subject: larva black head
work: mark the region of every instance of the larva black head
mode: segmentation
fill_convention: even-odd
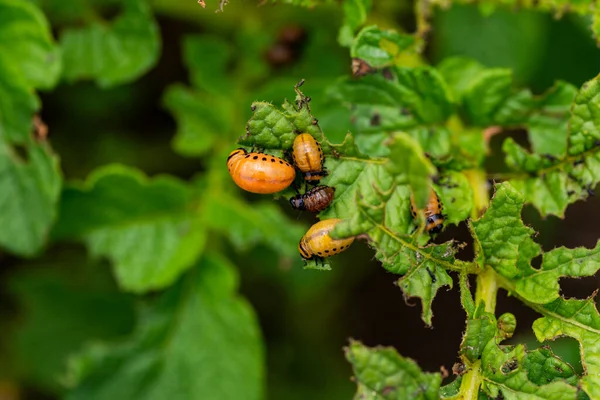
[[[439,214],[436,214],[429,216],[426,221],[427,222],[426,229],[430,234],[438,233],[442,230],[444,221],[444,219],[443,215]]]
[[[243,148],[239,148],[231,152],[227,159],[227,163],[233,157],[237,155],[246,155],[247,153],[247,151]]]
[[[293,208],[299,210],[303,210],[305,209],[303,197],[301,194],[299,194],[291,198],[290,199],[290,203]]]

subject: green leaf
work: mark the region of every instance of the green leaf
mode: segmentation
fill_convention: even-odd
[[[233,196],[223,193],[208,193],[203,208],[208,227],[218,232],[224,233],[237,248],[243,251],[259,243],[264,243],[283,256],[298,257],[298,242],[307,230],[306,226],[297,223],[293,223],[283,213],[280,207],[270,202],[264,202],[249,204]]]
[[[136,292],[142,292],[167,287],[195,262],[203,250],[206,239],[206,230],[196,210],[190,189],[182,182],[172,177],[164,176],[150,180],[137,170],[119,165],[113,165],[99,169],[90,175],[84,184],[68,186],[63,192],[60,208],[60,219],[54,231],[54,237],[60,239],[68,238],[84,240],[91,254],[106,256],[112,261],[117,280],[123,289]]]
[[[577,399],[577,388],[568,384],[576,382],[576,376],[572,368],[557,357],[548,349],[542,351],[536,350],[531,352],[527,351],[524,345],[510,346],[498,346],[494,341],[490,341],[483,352],[481,361],[483,380],[481,389],[492,398],[502,397],[506,399],[539,399],[556,400]],[[532,369],[531,366],[539,361],[542,365],[536,364],[536,368]],[[560,367],[560,373],[556,370],[552,367]]]
[[[528,265],[521,269],[521,273],[519,278],[513,280],[517,293],[528,301],[540,304],[548,303],[559,297],[559,293],[560,287],[558,281],[561,277],[576,277],[593,276],[600,268],[600,243],[592,250],[581,247],[572,249],[568,249],[563,247],[554,249],[552,251],[544,253],[541,267],[537,269],[532,268]]]
[[[351,56],[363,60],[370,66],[374,68],[379,68],[394,65],[396,59],[406,53],[416,54],[416,40],[414,36],[405,34],[401,34],[393,30],[383,30],[374,25],[363,28],[352,43],[351,52]]]
[[[0,63],[12,64],[17,67],[29,86],[46,89],[53,87],[56,83],[60,74],[61,66],[61,61],[58,48],[54,43],[49,25],[41,11],[35,6],[27,2],[14,0],[0,0],[0,59]],[[11,84],[10,78],[6,77],[6,83]]]
[[[429,198],[432,184],[431,178],[436,172],[435,168],[425,156],[419,144],[413,139],[406,135],[398,133],[393,136],[388,144],[390,151],[390,161],[386,166],[388,171],[395,176],[397,184],[408,184],[414,196],[416,206],[422,208],[426,206]]]
[[[600,383],[598,379],[600,372],[600,362],[597,357],[600,352],[600,316],[595,304],[595,294],[585,300],[559,298],[543,306],[534,308],[545,316],[538,319],[532,325],[537,339],[541,342],[563,336],[571,336],[580,343],[580,349],[585,376],[581,380],[581,387],[592,399],[600,397]]]
[[[344,20],[338,35],[338,41],[342,46],[349,47],[353,44],[354,34],[357,29],[366,22],[367,16],[372,6],[372,0],[344,0],[342,6],[344,14]]]
[[[0,228],[0,245],[13,253],[23,256],[31,256],[37,253],[46,241],[50,227],[56,216],[56,206],[60,194],[61,180],[57,159],[51,154],[48,146],[44,143],[32,144],[25,149],[28,160],[21,159],[10,145],[4,144],[0,139],[0,186],[2,190],[0,197]]]
[[[157,62],[160,51],[160,39],[158,27],[152,16],[149,8],[144,0],[125,0],[123,12],[113,21],[109,23],[94,21],[83,27],[64,29],[60,36],[64,67],[63,76],[66,80],[71,82],[76,80],[87,79],[95,80],[100,87],[110,87],[130,82],[144,74]]]
[[[43,141],[34,140],[31,133],[33,114],[41,107],[34,91],[35,87],[48,88],[54,85],[60,66],[48,24],[39,10],[34,6],[25,2],[5,0],[0,0],[0,186],[2,190],[0,197],[0,246],[18,255],[31,256],[37,253],[43,245],[56,214],[56,205],[60,191],[61,182],[57,159],[52,154],[49,146]]]
[[[439,392],[442,379],[440,373],[424,373],[413,360],[401,357],[394,348],[384,347],[369,348],[353,340],[345,350],[346,357],[352,365],[357,385],[357,391],[355,399],[370,399],[374,400],[391,399],[439,399]]]
[[[328,92],[328,96],[350,107],[353,112],[357,129],[359,133],[403,130],[421,125],[436,124],[444,123],[454,110],[454,106],[451,102],[451,95],[445,82],[439,73],[432,67],[424,66],[412,68],[405,67],[392,69],[391,76],[385,77],[380,74],[369,75],[359,79],[346,79],[331,87]],[[371,121],[376,114],[379,123],[374,126]]]
[[[64,390],[60,377],[61,373],[66,367],[67,356],[80,349],[83,344],[90,340],[117,338],[130,332],[134,325],[133,299],[129,296],[119,293],[107,269],[100,266],[89,264],[82,253],[63,252],[56,256],[50,255],[18,269],[16,274],[10,276],[8,280],[9,291],[15,295],[17,302],[26,316],[13,334],[10,347],[14,353],[19,374],[24,379],[58,394]]]
[[[503,149],[506,154],[506,162],[510,169],[517,172],[510,182],[544,215],[553,214],[563,218],[566,207],[570,204],[589,195],[589,191],[600,181],[600,128],[600,121],[593,111],[599,104],[600,83],[598,76],[582,86],[573,103],[567,130],[562,122],[555,121],[560,131],[556,134],[547,133],[555,138],[562,138],[560,144],[551,145],[549,140],[547,146],[553,146],[554,150],[563,149],[560,154],[552,152],[548,155],[540,152],[540,146],[534,149],[535,153],[529,153],[511,140],[504,141]],[[564,102],[569,98],[570,88],[549,96],[547,103],[554,103],[553,107],[559,115],[563,115],[565,110]],[[543,120],[540,114],[540,127],[553,124],[551,119]],[[538,135],[538,140],[543,141],[544,137]],[[566,139],[567,146],[564,152]]]
[[[222,102],[217,98],[207,96],[189,89],[181,85],[177,84],[167,88],[163,98],[163,104],[174,116],[177,122],[178,128],[172,144],[175,151],[185,156],[202,156],[211,150],[217,139],[230,132],[231,128],[230,109],[231,105],[227,102]]]
[[[443,213],[445,216],[445,224],[458,224],[469,217],[474,206],[473,194],[473,190],[467,178],[463,173],[452,171],[446,171],[439,176],[435,181],[434,188],[442,204]]]
[[[460,348],[460,354],[466,362],[473,363],[480,359],[486,346],[489,342],[494,340],[497,334],[497,321],[493,314],[485,312],[485,305],[482,301],[476,309],[473,315],[467,321],[467,325]]]
[[[303,106],[299,110],[286,101],[281,109],[267,103],[253,103],[254,115],[248,125],[248,133],[240,139],[240,143],[271,149],[285,149],[292,145],[296,131],[308,131],[321,141],[326,158],[325,166],[329,173],[322,183],[336,188],[335,198],[329,207],[318,216],[322,219],[335,218],[346,220],[331,233],[335,237],[348,237],[366,233],[371,238],[370,243],[376,250],[376,255],[385,268],[396,274],[406,275],[397,282],[406,295],[421,297],[423,304],[423,320],[431,325],[431,304],[438,289],[453,282],[445,269],[460,270],[462,266],[454,266],[454,247],[452,242],[423,247],[428,238],[421,230],[414,237],[407,234],[414,232],[419,221],[413,221],[410,210],[410,195],[412,186],[417,204],[426,205],[431,189],[431,178],[435,173],[435,168],[425,156],[416,140],[404,133],[397,133],[384,143],[390,158],[372,159],[358,153],[351,135],[340,145],[333,145],[325,140],[315,119],[306,105],[304,95],[298,91],[296,100]],[[453,222],[469,214],[460,209],[460,215],[453,218]],[[329,269],[328,264],[320,268],[313,263],[307,266],[314,269]],[[451,195],[454,184],[449,184],[445,195]],[[448,174],[448,181],[452,183],[452,178]],[[459,190],[455,194],[460,193],[460,185],[456,185]]]
[[[84,399],[94,400],[125,398],[163,399],[168,398],[202,399],[206,398],[258,400],[262,398],[264,373],[262,348],[257,320],[250,306],[236,295],[238,279],[233,267],[224,259],[215,255],[208,255],[180,282],[163,294],[141,314],[138,327],[129,339],[121,343],[98,345],[90,348],[72,360],[69,377],[75,387],[66,398],[70,400]]]
[[[520,275],[517,266],[520,255],[520,251],[527,250],[527,255],[531,253],[530,248],[536,248],[539,253],[539,247],[531,238],[534,229],[526,227],[521,220],[520,215],[524,201],[523,196],[508,183],[496,184],[496,191],[489,207],[481,218],[471,223],[472,233],[476,241],[481,247],[484,259],[484,265],[491,267],[501,275],[511,279]],[[530,257],[527,261],[529,261],[534,257]]]

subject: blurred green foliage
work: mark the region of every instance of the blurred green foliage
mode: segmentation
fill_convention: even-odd
[[[598,32],[598,11],[585,2],[564,5],[548,1],[522,5],[526,11],[488,1],[468,5],[416,2],[353,0],[247,2],[206,0],[206,9],[195,1],[149,0],[0,0],[0,313],[0,398],[116,399],[120,398],[313,399],[350,398],[355,390],[341,348],[357,329],[349,324],[357,311],[345,305],[373,301],[356,290],[372,276],[373,252],[405,295],[422,299],[422,321],[431,326],[433,300],[440,288],[453,286],[451,271],[460,272],[461,299],[468,323],[459,354],[469,372],[450,383],[431,369],[455,359],[434,361],[425,369],[390,348],[371,348],[354,341],[346,349],[361,399],[449,398],[481,381],[481,397],[518,390],[523,398],[586,398],[600,395],[597,379],[574,370],[550,350],[500,344],[509,334],[495,315],[495,291],[489,288],[492,268],[497,283],[542,315],[532,326],[539,341],[567,334],[582,344],[583,360],[574,345],[559,354],[595,375],[599,319],[593,298],[565,300],[558,292],[561,277],[593,275],[598,270],[597,250],[562,248],[544,253],[520,218],[522,204],[531,202],[541,214],[563,216],[567,206],[588,195],[600,179],[596,148],[598,138],[598,106],[600,55],[592,32]],[[334,260],[328,273],[303,269],[296,244],[314,218],[293,214],[283,200],[294,192],[290,189],[274,199],[241,193],[227,174],[224,159],[237,144],[264,147],[277,155],[290,147],[294,130],[308,131],[322,141],[330,174],[323,182],[337,188],[335,203],[319,217],[348,219],[333,235],[369,234],[371,249],[360,243]],[[432,186],[444,205],[447,227],[478,218],[489,204],[484,171],[512,182],[496,186],[496,197],[483,217],[469,225],[476,257],[465,262],[456,241],[442,239],[426,246],[429,238],[410,217],[410,193],[419,207],[425,206]],[[381,322],[383,311],[373,307],[374,331],[423,329],[417,320]],[[491,126],[509,133],[527,128],[527,134],[505,140],[499,145],[481,132]],[[353,57],[365,61],[365,77],[351,76]],[[474,300],[464,273],[479,273]],[[381,308],[402,308],[400,291]],[[458,302],[444,309],[463,324]],[[301,78],[310,101],[292,89]],[[574,12],[557,21],[543,12]],[[540,273],[530,261],[543,253]],[[401,353],[417,347],[401,341]],[[33,121],[38,113],[50,130]],[[551,228],[555,220],[537,222]]]

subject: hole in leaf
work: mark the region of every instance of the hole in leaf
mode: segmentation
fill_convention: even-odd
[[[24,163],[27,163],[29,160],[29,155],[27,147],[21,144],[12,144],[12,148],[15,156],[17,158]]]
[[[458,243],[464,243],[465,247],[459,248],[455,256],[458,259],[464,261],[472,261],[474,257],[473,239],[468,230],[467,224],[463,221],[458,226],[454,225],[447,225],[444,231],[437,236],[433,242],[437,244],[441,244],[454,239]]]
[[[561,295],[566,298],[570,298],[572,297],[582,299],[589,297],[600,285],[600,274],[596,273],[594,276],[582,277],[583,278],[567,277],[561,278],[559,282],[561,290]]]
[[[538,270],[541,268],[542,262],[542,258],[543,258],[542,254],[540,254],[532,259],[531,261],[531,265],[534,269]]]
[[[502,149],[502,145],[506,139],[511,138],[519,145],[526,149],[527,151],[531,151],[531,148],[526,131],[521,129],[509,130],[510,129],[494,131],[490,128],[487,137],[489,137],[489,143],[490,155],[485,162],[485,168],[490,174],[508,172],[508,168],[504,163],[505,155]]]

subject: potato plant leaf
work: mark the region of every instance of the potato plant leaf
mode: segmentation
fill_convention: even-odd
[[[419,143],[408,134],[396,133],[385,142],[389,156],[385,158],[370,158],[363,155],[352,144],[350,135],[342,145],[335,145],[328,142],[311,112],[305,97],[298,91],[297,105],[286,102],[281,109],[269,103],[253,103],[254,114],[248,124],[248,131],[239,141],[243,144],[265,148],[267,152],[274,150],[285,150],[290,148],[297,132],[310,132],[320,141],[327,156],[325,166],[329,173],[322,183],[336,188],[336,194],[331,206],[320,214],[320,219],[339,218],[347,221],[333,231],[332,235],[342,237],[367,234],[378,258],[389,271],[403,276],[398,283],[406,295],[421,297],[423,304],[423,320],[431,325],[431,304],[438,289],[453,283],[445,269],[459,270],[463,267],[454,265],[454,243],[424,246],[428,238],[422,234],[422,229],[411,235],[419,227],[419,221],[413,221],[410,210],[410,192],[414,193],[415,203],[423,208],[427,202],[436,169],[424,155]],[[445,200],[465,193],[464,202],[449,202],[443,212],[454,216],[452,222],[456,223],[468,216],[472,206],[472,197],[468,184],[460,174],[447,174],[440,177],[438,186]],[[308,263],[311,268],[329,268],[328,263],[320,267],[313,263]]]
[[[416,54],[416,41],[414,35],[401,34],[393,30],[383,30],[374,25],[370,25],[362,29],[353,41],[351,49],[351,56],[359,59],[365,62],[372,68],[381,68],[396,64],[396,60],[406,56],[407,53]]]
[[[524,193],[526,199],[534,205],[543,216],[551,214],[563,217],[566,206],[589,195],[600,179],[600,157],[598,153],[600,146],[600,121],[595,110],[600,106],[600,78],[597,77],[583,85],[573,101],[567,130],[561,123],[560,136],[553,137],[563,137],[565,151],[557,156],[539,152],[536,148],[531,154],[510,139],[505,141],[503,148],[506,155],[506,162],[509,168],[517,174],[509,179],[515,188]],[[565,100],[570,96],[562,96]]]
[[[357,341],[351,341],[350,345],[345,349],[346,357],[352,365],[357,386],[356,399],[384,400],[407,399],[429,400],[440,399],[438,394],[442,379],[440,373],[424,373],[413,360],[400,356],[394,348],[388,347],[382,347],[370,348]]]
[[[473,233],[483,252],[485,265],[489,266],[511,282],[511,289],[527,301],[536,304],[546,304],[559,298],[559,278],[564,277],[580,277],[594,275],[600,268],[600,244],[593,249],[578,248],[570,249],[562,247],[543,253],[542,264],[538,270],[531,266],[531,260],[542,252],[540,246],[531,239],[534,230],[523,225],[520,215],[525,198],[509,183],[503,183],[496,186],[496,192],[490,206],[481,219],[472,222]]]
[[[176,395],[192,399],[208,398],[257,400],[262,398],[264,373],[263,355],[258,324],[255,315],[247,303],[236,294],[238,278],[233,267],[222,257],[208,253],[181,281],[164,293],[141,313],[137,329],[127,340],[111,344],[95,344],[72,359],[70,365],[68,379],[73,388],[66,398],[70,400],[84,399],[93,400],[125,398],[164,399]]]
[[[348,47],[352,46],[355,32],[358,28],[366,22],[368,12],[369,12],[372,6],[372,0],[344,0],[342,4],[344,18],[342,26],[340,28],[338,35],[338,41],[340,45]]]
[[[54,239],[82,239],[94,256],[105,256],[112,260],[116,278],[123,289],[136,292],[143,292],[168,286],[193,264],[202,252],[206,239],[206,229],[197,212],[190,188],[177,179],[166,176],[149,179],[136,169],[117,165],[102,167],[92,173],[83,184],[72,184],[63,190],[60,208],[60,220],[53,232]]]
[[[133,296],[119,292],[107,268],[89,262],[82,251],[76,252],[64,251],[56,255],[52,254],[21,265],[17,274],[12,274],[6,283],[9,292],[14,294],[20,307],[25,311],[27,316],[10,337],[10,348],[17,367],[19,377],[57,394],[64,392],[64,386],[61,380],[68,356],[77,351],[89,340],[116,339],[130,332],[134,324]]]
[[[122,13],[109,23],[93,21],[82,27],[68,27],[61,32],[60,39],[64,65],[63,76],[67,81],[86,79],[95,80],[100,87],[109,87],[130,82],[147,72],[157,61],[160,51],[160,39],[158,27],[145,0],[124,0]]]
[[[33,114],[40,109],[40,103],[35,93],[35,88],[48,88],[55,84],[60,70],[60,61],[57,57],[58,52],[52,38],[49,26],[43,15],[34,5],[24,2],[0,0],[0,186],[2,190],[0,196],[0,246],[17,255],[31,256],[37,253],[43,245],[56,214],[56,207],[61,185],[61,178],[57,159],[44,139],[33,138]]]
[[[597,357],[600,352],[600,315],[596,307],[595,293],[586,300],[559,298],[542,306],[535,306],[534,309],[544,315],[533,323],[533,329],[539,341],[553,340],[562,336],[569,336],[577,340],[580,345],[580,351],[585,374],[580,381],[583,389],[591,399],[600,397],[600,383],[598,379],[600,372],[600,362]]]

